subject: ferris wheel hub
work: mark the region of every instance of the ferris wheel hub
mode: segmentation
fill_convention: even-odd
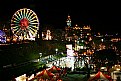
[[[28,28],[29,24],[29,22],[27,18],[22,18],[24,19],[21,19],[19,24],[20,24],[21,29],[24,30],[27,28]]]

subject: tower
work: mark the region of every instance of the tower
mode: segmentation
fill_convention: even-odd
[[[47,30],[46,39],[47,40],[51,40],[51,34],[50,30]]]
[[[70,27],[71,27],[71,19],[69,14],[67,19],[66,23],[67,21],[67,26]]]

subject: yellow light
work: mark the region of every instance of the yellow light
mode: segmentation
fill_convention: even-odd
[[[118,71],[120,71],[120,68],[115,69]]]

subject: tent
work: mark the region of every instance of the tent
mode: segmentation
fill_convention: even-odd
[[[55,77],[54,75],[54,80],[56,80],[60,78],[60,73],[61,69],[58,67],[54,65],[47,71],[53,72],[51,73],[54,73]]]
[[[109,75],[105,74],[104,74],[100,71],[98,71],[95,75],[89,78],[88,81],[92,81],[96,80],[101,79],[108,81],[112,81],[111,77]]]
[[[53,66],[48,70],[53,73],[58,73],[61,69],[57,67],[55,65]]]
[[[54,76],[54,74],[45,69],[44,70],[40,72],[40,73],[35,76],[37,78],[50,79]]]

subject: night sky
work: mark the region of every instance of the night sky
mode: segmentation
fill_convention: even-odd
[[[83,1],[77,0],[72,1],[70,0],[10,0],[8,3],[8,0],[1,0],[0,3],[0,23],[8,21],[10,21],[13,14],[18,10],[22,8],[29,8],[33,10],[37,15],[39,17],[40,25],[49,24],[47,25],[52,25],[56,28],[64,28],[66,25],[66,21],[68,14],[71,16],[72,22],[72,26],[74,26],[76,24],[80,25],[78,26],[86,25],[90,25],[91,27],[94,31],[109,32],[120,32],[121,22],[121,7],[120,3],[115,1],[105,2],[97,0],[97,3],[96,1],[90,2],[93,0],[87,1],[86,0],[82,2]]]

